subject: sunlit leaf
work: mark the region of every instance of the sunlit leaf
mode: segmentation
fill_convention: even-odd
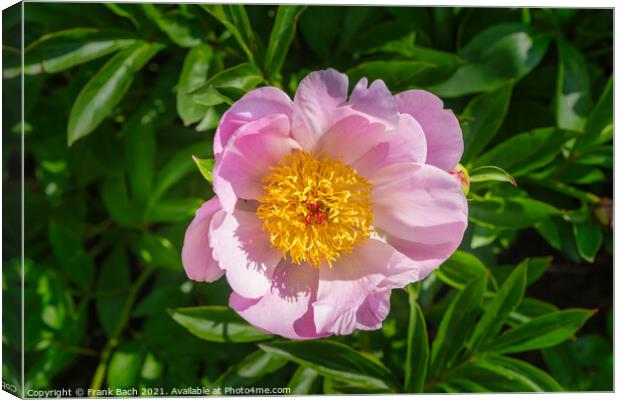
[[[209,64],[213,55],[211,47],[207,45],[198,45],[189,50],[185,58],[177,87],[177,111],[186,126],[201,120],[207,110],[207,107],[196,103],[188,93],[200,86],[206,82],[209,69]]]
[[[557,82],[556,102],[555,106],[556,110],[557,126],[563,129],[580,130],[584,128],[588,118],[588,114],[592,106],[589,77],[586,63],[580,51],[561,37],[558,41],[559,67]]]
[[[268,339],[272,336],[259,331],[250,325],[228,307],[214,306],[181,308],[170,310],[169,313],[174,320],[194,335],[204,340],[222,343],[230,342],[233,343],[239,343],[254,342]]]
[[[141,69],[163,46],[157,43],[147,43],[143,42],[126,48],[118,53],[95,74],[82,89],[71,109],[68,125],[68,145],[89,134],[104,120],[123,97],[131,85],[135,73]]]
[[[489,181],[504,182],[512,183],[511,184],[516,186],[516,181],[509,173],[502,169],[498,167],[492,166],[481,166],[483,167],[478,167],[470,171],[470,182],[485,182]]]
[[[284,62],[288,49],[294,37],[299,17],[301,13],[305,10],[306,6],[297,6],[279,5],[276,15],[274,26],[271,32],[264,62],[269,80],[273,80],[280,71]]]
[[[276,354],[303,366],[312,368],[325,377],[331,377],[354,383],[357,382],[379,388],[394,388],[398,386],[391,372],[382,364],[370,356],[364,355],[345,345],[337,342],[320,340],[322,341],[300,341],[274,342],[258,345],[266,352]]]
[[[594,314],[594,311],[578,309],[567,309],[535,318],[517,327],[507,331],[498,337],[486,346],[484,350],[496,353],[514,353],[554,346],[569,338]]]

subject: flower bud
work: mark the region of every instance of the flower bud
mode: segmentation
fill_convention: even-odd
[[[607,198],[601,198],[599,202],[595,205],[593,210],[593,214],[595,218],[601,225],[606,227],[609,226],[613,228],[613,203],[611,199]]]
[[[467,195],[469,191],[470,185],[470,179],[469,174],[467,170],[464,166],[459,163],[454,169],[448,172],[455,177],[457,181],[460,185],[465,195]]]

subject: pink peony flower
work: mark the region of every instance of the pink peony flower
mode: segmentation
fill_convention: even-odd
[[[201,207],[186,232],[182,258],[187,275],[194,280],[211,282],[224,275],[232,289],[229,304],[246,320],[261,330],[293,339],[305,339],[379,328],[389,311],[391,291],[424,278],[453,253],[460,243],[467,225],[467,203],[459,182],[449,173],[459,162],[463,148],[462,134],[457,119],[435,95],[422,90],[410,90],[393,96],[381,79],[369,85],[365,78],[359,81],[348,98],[348,76],[331,69],[311,73],[300,83],[293,102],[283,91],[273,87],[260,88],[247,93],[223,115],[214,138],[215,165],[213,172],[214,197]]]

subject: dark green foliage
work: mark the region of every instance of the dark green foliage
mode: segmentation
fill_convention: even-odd
[[[51,4],[27,2],[25,6],[24,126],[20,122],[19,92],[20,14],[14,6],[3,13],[3,145],[4,256],[3,381],[19,385],[21,330],[18,319],[6,318],[19,308],[20,262],[20,166],[22,130],[24,135],[25,279],[25,384],[32,389],[75,387],[109,388],[258,387],[289,387],[292,394],[353,393],[612,390],[611,330],[604,327],[612,292],[602,287],[603,299],[566,301],[577,288],[558,284],[598,269],[611,288],[612,233],[609,225],[613,150],[612,10],[419,8],[407,7],[258,6],[202,4]],[[465,146],[462,164],[470,171],[469,226],[460,249],[425,280],[393,292],[390,313],[380,330],[315,341],[284,341],[253,328],[227,306],[230,291],[224,279],[210,285],[187,280],[180,257],[186,227],[202,202],[212,197],[213,133],[224,111],[252,88],[268,85],[280,87],[292,96],[300,80],[310,71],[329,67],[348,73],[352,85],[360,78],[383,79],[394,93],[409,89],[426,89],[438,94],[460,119]]]

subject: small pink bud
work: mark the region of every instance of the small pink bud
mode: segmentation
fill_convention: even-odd
[[[459,163],[453,170],[448,172],[455,177],[457,181],[460,185],[465,195],[467,195],[469,191],[470,187],[470,178],[467,170],[464,166]]]
[[[594,207],[593,214],[596,219],[601,225],[606,227],[609,226],[613,228],[613,203],[611,199],[607,198],[602,198]]]

